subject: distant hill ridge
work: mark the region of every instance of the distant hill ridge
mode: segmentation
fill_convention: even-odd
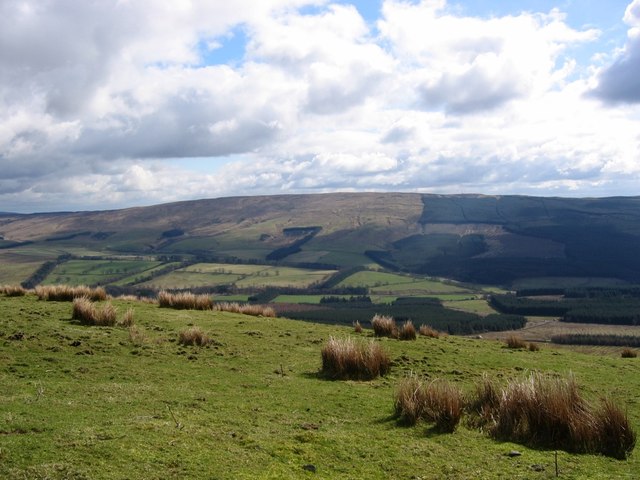
[[[232,258],[243,261],[332,264],[342,269],[377,262],[387,269],[428,274],[475,282],[505,284],[519,278],[545,276],[612,277],[631,282],[640,282],[640,197],[577,198],[471,195],[439,195],[408,193],[330,193],[324,194],[233,197],[188,201],[107,211],[40,213],[25,215],[0,213],[0,239],[14,253],[26,241],[32,250],[40,243],[72,253],[80,247],[107,254],[150,254],[193,255],[204,258]]]

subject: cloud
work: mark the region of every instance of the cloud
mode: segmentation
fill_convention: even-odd
[[[599,40],[596,28],[573,29],[562,12],[517,12],[501,16],[471,16],[444,0],[415,2],[388,0],[381,3],[378,22],[365,21],[353,5],[322,0],[262,0],[168,2],[107,0],[100,2],[9,0],[0,3],[0,45],[0,204],[4,210],[96,209],[214,196],[344,190],[471,191],[497,193],[543,192],[635,192],[632,180],[640,176],[638,120],[633,108],[593,101],[585,96],[593,82],[594,65],[579,65],[573,49]],[[208,64],[230,35],[247,42],[226,64]],[[636,33],[639,0],[626,9],[631,40]],[[630,40],[618,58],[620,65],[636,51]],[[607,86],[607,70],[600,71],[600,88]]]
[[[626,44],[611,64],[603,69],[598,76],[598,84],[591,94],[607,102],[618,103],[640,103],[640,97],[640,54],[640,0],[635,0],[628,5],[623,20],[629,27]]]
[[[327,11],[314,15],[304,15],[294,12],[276,16],[257,23],[252,27],[248,51],[251,58],[279,67],[289,75],[293,75],[301,81],[301,90],[307,93],[301,108],[315,114],[336,114],[363,103],[367,98],[379,92],[380,85],[393,69],[393,60],[373,39],[366,24],[354,6],[329,5]]]
[[[459,114],[488,110],[502,105],[511,100],[551,88],[565,77],[556,65],[563,51],[572,44],[594,40],[599,35],[596,29],[580,31],[571,28],[564,22],[565,16],[555,9],[547,14],[520,13],[516,16],[506,16],[487,19],[460,16],[449,11],[445,1],[425,1],[416,4],[389,0],[384,3],[383,18],[378,23],[382,36],[389,41],[394,52],[403,62],[417,94],[417,101],[425,108],[443,108],[450,113]]]

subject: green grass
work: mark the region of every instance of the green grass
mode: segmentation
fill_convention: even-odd
[[[408,295],[417,296],[429,294],[450,294],[471,293],[471,290],[464,287],[453,284],[407,275],[376,271],[367,271],[369,270],[355,273],[338,284],[337,287],[367,287],[372,294],[387,295],[395,295],[399,296]]]
[[[104,285],[115,282],[124,277],[130,277],[137,274],[142,274],[147,271],[160,266],[162,262],[136,259],[128,260],[113,259],[115,260],[70,260],[58,265],[42,284],[45,285],[66,284],[71,285]]]
[[[443,301],[443,305],[448,308],[484,315],[488,315],[494,313],[498,313],[483,299],[463,299],[455,300],[457,299],[450,300],[448,299]]]
[[[235,285],[240,288],[261,287],[295,287],[304,288],[315,282],[320,282],[335,272],[330,270],[318,270],[262,265],[227,264],[213,263],[198,263],[185,268],[176,270],[145,283],[160,288],[184,288],[219,285]]]
[[[43,262],[38,260],[30,260],[27,258],[21,258],[20,256],[0,253],[0,284],[18,284],[27,279],[32,273],[38,269]]]
[[[321,345],[330,337],[354,336],[353,328],[326,326],[284,319],[258,318],[219,312],[176,311],[145,303],[112,301],[121,313],[133,307],[137,333],[131,341],[127,328],[84,326],[72,321],[70,302],[40,302],[33,296],[0,299],[0,383],[0,477],[8,479],[38,478],[145,479],[188,478],[407,478],[444,479],[553,478],[554,452],[495,441],[463,423],[453,434],[436,434],[425,426],[402,428],[393,419],[393,392],[398,381],[409,372],[448,380],[469,393],[485,371],[504,381],[525,376],[530,368],[565,375],[573,371],[588,400],[609,394],[627,410],[636,430],[640,425],[640,364],[613,355],[596,357],[545,346],[540,352],[508,350],[502,343],[451,337],[404,342],[388,339],[379,340],[390,353],[393,364],[387,377],[368,382],[328,381],[319,377]],[[574,455],[560,451],[558,457],[561,478],[633,478],[640,469],[640,457],[637,451],[625,462],[594,455]],[[179,333],[192,325],[199,327],[213,340],[208,348],[179,346]],[[316,476],[303,470],[304,465],[315,465]],[[515,449],[523,456],[510,459],[506,454]],[[545,472],[534,472],[531,465],[543,465]]]

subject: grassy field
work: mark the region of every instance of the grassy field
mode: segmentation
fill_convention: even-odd
[[[392,358],[391,374],[381,379],[365,382],[323,380],[319,375],[321,346],[331,336],[354,336],[353,329],[274,318],[259,318],[219,312],[176,311],[134,301],[112,301],[121,314],[130,307],[134,309],[135,328],[85,326],[71,320],[71,303],[43,302],[30,295],[18,298],[0,297],[0,351],[0,477],[8,479],[40,478],[55,479],[279,478],[482,479],[546,479],[555,477],[554,452],[496,441],[464,423],[452,434],[437,434],[423,424],[410,428],[398,426],[391,416],[393,391],[398,380],[411,371],[432,378],[447,378],[468,392],[485,372],[501,380],[523,377],[534,366],[538,372],[573,373],[589,399],[609,394],[626,409],[637,431],[640,426],[640,363],[635,359],[622,359],[617,355],[593,356],[545,346],[538,352],[507,350],[501,342],[451,337],[404,342],[388,339],[379,340]],[[625,462],[594,455],[577,455],[559,451],[558,462],[561,478],[633,478],[640,469],[640,457],[636,451]],[[186,347],[177,343],[178,334],[188,326],[199,326],[214,340],[209,347]],[[517,449],[522,455],[511,458],[506,454]]]
[[[78,285],[104,285],[112,283],[118,283],[118,280],[142,274],[160,266],[161,262],[157,261],[137,259],[122,260],[118,259],[112,260],[70,260],[58,265],[42,284],[47,285],[59,284]]]
[[[304,288],[316,282],[320,282],[334,272],[330,270],[317,270],[264,265],[225,264],[214,263],[198,263],[169,273],[144,283],[144,285],[159,288],[188,288],[217,285],[229,285],[233,284],[240,288],[259,287],[295,287]]]
[[[414,295],[437,294],[471,293],[471,290],[464,287],[434,280],[424,279],[418,277],[378,271],[371,271],[367,270],[354,273],[336,286],[341,287],[366,287],[370,289],[371,293],[393,295]]]

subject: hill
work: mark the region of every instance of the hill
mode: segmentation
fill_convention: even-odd
[[[0,214],[0,282],[24,281],[46,262],[64,255],[87,257],[134,255],[177,260],[266,263],[334,269],[376,264],[390,270],[450,278],[462,281],[507,286],[518,280],[545,277],[598,277],[630,282],[640,282],[640,197],[628,197],[576,199],[515,196],[451,195],[429,195],[402,193],[333,193],[329,194],[240,197],[190,201],[110,211],[54,213],[22,215]]]
[[[464,420],[453,433],[438,433],[427,421],[411,427],[399,425],[393,415],[393,394],[400,380],[411,372],[426,378],[448,380],[470,395],[485,373],[503,383],[528,377],[531,368],[544,374],[575,377],[588,401],[596,403],[605,394],[626,410],[636,432],[640,425],[640,407],[636,396],[640,385],[640,365],[636,359],[621,358],[618,350],[596,357],[546,345],[538,351],[506,349],[502,342],[455,337],[421,338],[411,341],[373,338],[370,328],[356,335],[352,328],[314,324],[278,318],[260,318],[225,312],[172,310],[145,301],[111,300],[119,315],[132,308],[133,326],[89,326],[72,319],[70,302],[42,301],[32,294],[11,298],[0,295],[0,343],[0,376],[4,388],[0,398],[0,477],[7,479],[236,478],[306,478],[437,479],[554,478],[556,459],[561,478],[634,478],[640,467],[637,451],[624,461],[599,455],[570,453],[546,448],[495,440]],[[331,381],[320,375],[322,347],[330,336],[376,342],[390,354],[392,368],[386,376],[369,381]],[[179,333],[192,326],[200,327],[212,340],[206,347],[180,345]],[[521,455],[508,456],[516,449]]]

